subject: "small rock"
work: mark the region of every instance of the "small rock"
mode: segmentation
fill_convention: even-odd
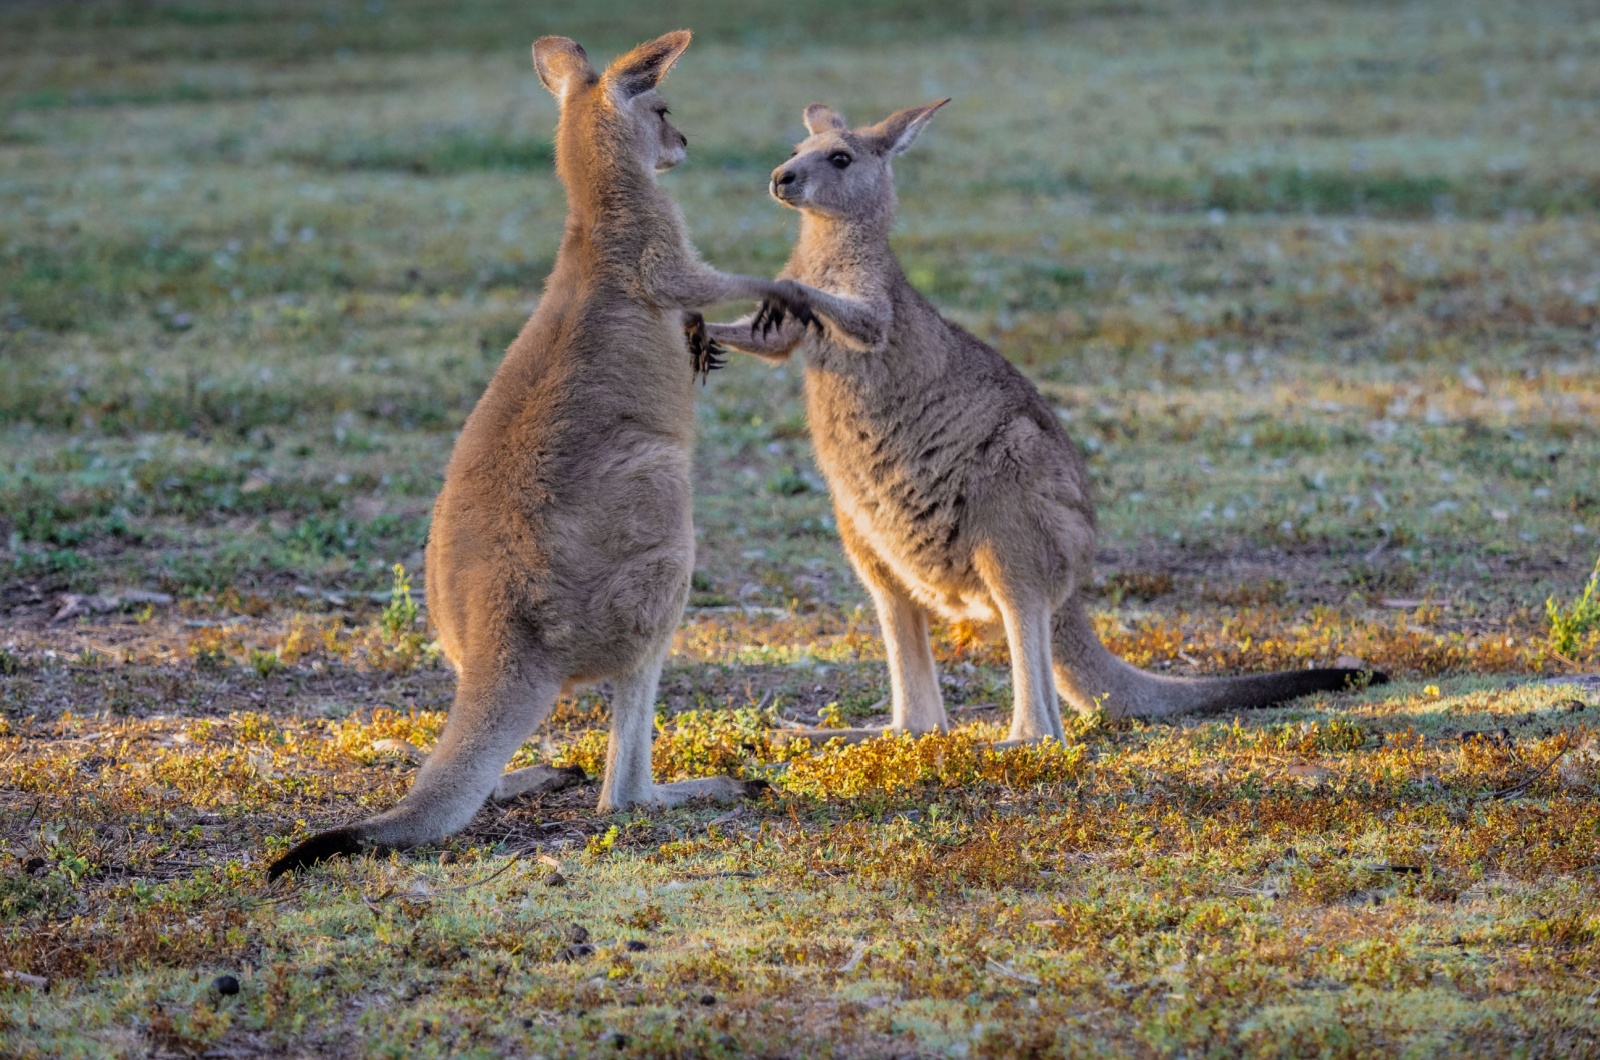
[[[566,885],[568,881],[565,876],[558,872],[552,872],[543,879],[544,885],[551,887],[561,887]]]
[[[566,936],[569,942],[576,943],[584,943],[590,941],[591,936],[587,929],[580,925],[572,925],[567,932]]]
[[[212,983],[212,987],[219,995],[226,996],[237,995],[240,991],[240,984],[236,977],[230,974],[224,974],[216,977]]]
[[[560,959],[569,963],[584,959],[594,954],[594,947],[587,943],[579,943],[565,947],[561,952]]]
[[[648,949],[648,945],[644,941],[636,940],[628,940],[625,944],[625,949],[629,952],[643,952]]]
[[[717,999],[714,995],[708,993],[700,996],[698,1000],[701,1005],[708,1006],[716,1005]]]

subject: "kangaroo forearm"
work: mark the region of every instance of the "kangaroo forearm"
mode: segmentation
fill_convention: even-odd
[[[812,311],[825,319],[832,327],[834,340],[869,351],[882,349],[887,342],[892,317],[888,309],[867,301],[821,291],[808,285],[804,288],[809,297]]]
[[[758,300],[773,292],[773,282],[756,277],[722,273],[709,267],[703,266],[676,270],[661,277],[654,293],[660,304],[681,308],[698,308],[724,302],[740,300]]]
[[[753,315],[747,315],[739,320],[724,324],[709,324],[705,326],[708,337],[718,345],[774,363],[786,361],[804,336],[804,327],[789,319],[779,328],[765,335],[752,328]]]

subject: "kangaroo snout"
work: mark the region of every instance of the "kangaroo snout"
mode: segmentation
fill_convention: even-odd
[[[776,200],[788,202],[799,189],[799,174],[789,167],[780,167],[773,171],[769,187],[769,192]]]

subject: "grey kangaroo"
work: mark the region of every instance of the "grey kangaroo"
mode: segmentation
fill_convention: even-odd
[[[801,213],[800,237],[782,275],[806,284],[814,328],[768,301],[752,319],[707,326],[711,341],[776,362],[804,345],[806,406],[817,459],[830,487],[844,549],[874,600],[886,643],[892,690],[892,729],[914,732],[944,729],[947,722],[929,639],[929,613],[1003,630],[1012,651],[1014,705],[1010,735],[1014,741],[1063,736],[1058,694],[1080,711],[1101,705],[1113,716],[1148,716],[1264,705],[1317,691],[1342,689],[1364,676],[1358,669],[1326,668],[1221,678],[1187,679],[1152,675],[1123,662],[1100,644],[1083,599],[1094,553],[1096,525],[1085,464],[1049,406],[1027,379],[997,352],[944,317],[908,283],[888,241],[897,203],[890,160],[908,148],[945,100],[895,113],[875,125],[852,129],[834,109],[815,103],[804,112],[809,135],[771,176],[770,195]],[[863,738],[873,730],[824,730],[819,734]]]
[[[513,343],[457,440],[434,511],[426,557],[428,604],[443,653],[458,672],[457,694],[441,738],[401,803],[376,817],[314,835],[270,866],[269,878],[330,857],[434,841],[464,826],[490,795],[502,799],[571,782],[570,772],[540,766],[503,773],[512,754],[549,713],[563,689],[608,680],[613,684],[610,741],[599,805],[602,812],[639,804],[669,805],[694,796],[737,797],[757,787],[727,777],[655,784],[651,769],[651,737],[659,672],[686,602],[694,559],[690,473],[694,437],[693,375],[685,369],[684,309],[737,299],[773,298],[809,320],[797,284],[721,274],[701,262],[687,237],[682,215],[655,178],[685,158],[687,140],[671,123],[657,85],[690,43],[690,32],[680,30],[635,48],[598,75],[575,41],[546,36],[532,46],[538,77],[560,102],[555,167],[570,200],[564,238],[539,306]]]

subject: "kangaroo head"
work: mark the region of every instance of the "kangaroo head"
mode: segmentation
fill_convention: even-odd
[[[561,116],[557,134],[558,159],[600,157],[634,159],[646,169],[664,173],[686,158],[687,138],[667,120],[669,110],[656,87],[690,43],[691,32],[681,29],[639,46],[615,60],[601,73],[597,75],[581,45],[563,37],[543,37],[533,44],[533,59],[539,78],[560,103]]]
[[[950,100],[946,99],[899,111],[877,123],[852,130],[840,114],[824,104],[811,104],[803,115],[809,136],[797,145],[789,160],[772,172],[769,193],[782,204],[798,209],[846,219],[867,219],[894,210],[894,192],[891,159],[909,148],[935,111]]]

